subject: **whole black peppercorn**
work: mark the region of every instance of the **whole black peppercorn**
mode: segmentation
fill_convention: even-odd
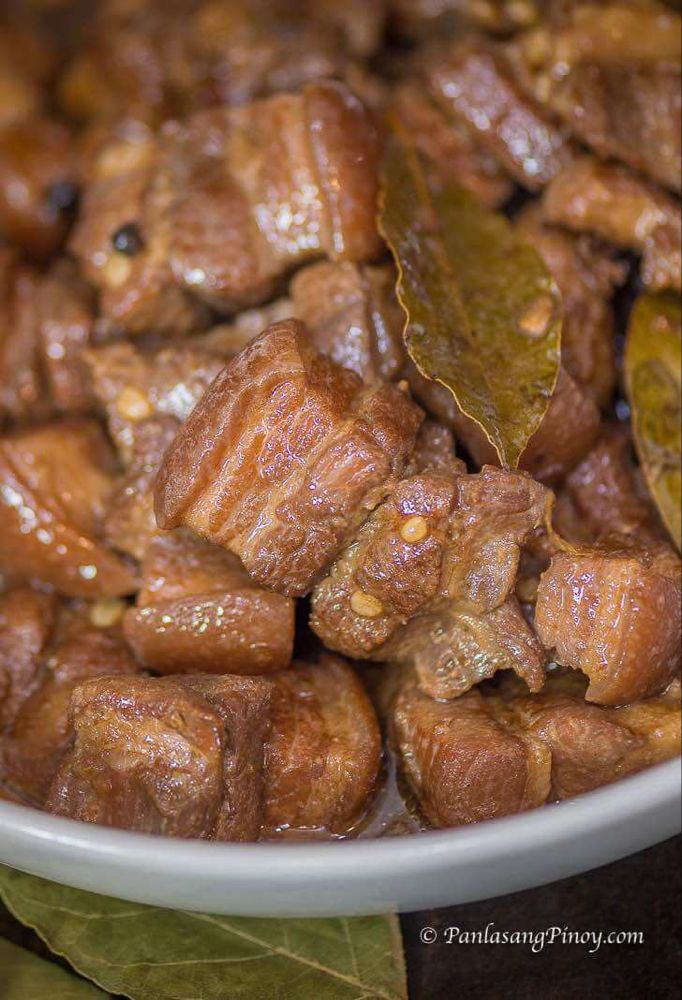
[[[143,240],[137,224],[131,222],[123,225],[112,235],[112,244],[115,250],[127,256],[135,256],[143,247]]]
[[[45,193],[45,197],[48,205],[55,213],[64,214],[70,214],[75,210],[78,199],[78,186],[73,182],[64,180],[55,183],[50,186]]]

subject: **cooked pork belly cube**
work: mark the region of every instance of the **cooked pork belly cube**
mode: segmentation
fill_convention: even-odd
[[[590,395],[561,366],[555,390],[541,424],[530,440],[520,459],[519,467],[541,482],[552,484],[561,480],[588,452],[598,436],[601,419],[599,409]],[[454,431],[456,440],[464,446],[475,464],[479,466],[500,461],[493,447],[478,424],[460,410],[451,392],[438,382],[426,380],[413,365],[409,365],[406,372],[410,387],[416,398],[428,412]]]
[[[291,268],[320,256],[360,263],[378,256],[381,246],[375,220],[378,177],[378,136],[363,106],[343,84],[325,81],[308,85],[300,94],[284,94],[240,107],[212,109],[182,123],[170,122],[159,135],[126,142],[124,151],[105,146],[96,161],[94,179],[86,188],[83,209],[71,243],[74,251],[83,262],[87,276],[102,290],[102,313],[113,323],[131,331],[184,332],[202,325],[201,301],[225,311],[264,302]]]
[[[396,700],[392,715],[393,733],[407,778],[427,819],[435,827],[452,827],[514,814],[544,804],[550,792],[551,754],[547,746],[536,736],[521,731],[517,733],[495,718],[485,697],[476,689],[453,701],[437,701],[422,693],[414,681],[407,681]]]
[[[565,491],[557,510],[561,514],[561,502],[568,501],[572,508],[572,515],[583,530],[587,529],[587,540],[593,542],[607,535],[630,535],[644,542],[664,540],[665,534],[638,469],[633,460],[631,439],[623,428],[607,425],[593,448],[567,478],[564,485]],[[562,534],[563,522],[557,517],[559,530]]]
[[[136,605],[126,613],[125,634],[135,653],[146,666],[160,673],[207,673],[260,674],[287,667],[291,660],[294,635],[294,603],[292,599],[260,587],[249,578],[236,556],[189,533],[180,531],[160,534],[150,542],[141,565],[142,588],[138,595]]]
[[[243,351],[220,374],[180,430],[166,456],[156,484],[156,508],[159,525],[165,529],[186,525],[202,536],[235,552],[255,581],[291,596],[305,594],[406,468],[421,419],[421,412],[398,387],[383,384],[367,388],[356,374],[340,367],[315,352],[301,324],[290,321],[273,325]]]
[[[211,104],[237,104],[278,91],[295,91],[309,80],[343,75],[354,59],[371,56],[381,42],[385,0],[351,0],[342,6],[329,0],[225,0],[217,4],[209,0],[171,5],[164,0],[144,0],[130,5],[111,0],[99,6],[87,36],[66,68],[60,87],[61,104],[71,116],[80,119],[128,117],[153,123]]]
[[[70,261],[59,260],[44,274],[18,263],[14,255],[0,246],[0,424],[6,419],[17,422],[34,421],[57,414],[82,414],[91,410],[93,402],[81,353],[82,347],[89,342],[94,327],[94,311],[91,293]]]
[[[438,473],[454,475],[460,475],[467,472],[464,462],[456,456],[455,441],[451,430],[446,426],[434,420],[425,419],[420,427],[410,465],[410,472],[419,473]]]
[[[437,701],[420,692],[413,676],[401,677],[391,713],[392,733],[406,777],[426,818],[436,827],[453,826],[495,818],[581,794],[679,754],[680,750],[680,681],[675,681],[663,695],[619,708],[603,707],[585,702],[586,681],[580,674],[553,672],[540,693],[531,694],[518,679],[508,674],[499,684],[484,685],[453,702]]]
[[[195,675],[176,679],[183,689],[188,689],[202,697],[218,715],[223,725],[222,746],[223,766],[221,802],[216,821],[210,835],[212,839],[223,841],[252,841],[258,839],[265,821],[266,795],[265,756],[272,719],[273,688],[263,679],[231,676],[215,677]]]
[[[679,192],[682,167],[682,151],[680,121],[682,102],[679,70],[649,72],[626,66],[599,67],[593,65],[576,67],[559,83],[551,100],[552,108],[566,120],[578,138],[604,159],[617,159],[658,182]]]
[[[0,127],[0,232],[9,242],[17,245],[32,258],[44,260],[56,252],[64,240],[76,203],[79,165],[69,129],[55,120],[42,117],[31,117]]]
[[[544,209],[550,221],[576,231],[593,233],[617,245],[642,253],[642,277],[645,284],[655,290],[666,288],[680,290],[682,269],[681,218],[679,199],[634,174],[620,164],[602,164],[588,156],[576,161],[560,173],[547,190],[544,199]]]
[[[26,698],[35,682],[42,656],[52,632],[56,602],[52,595],[33,590],[27,587],[17,587],[0,594],[0,732],[12,721],[21,702]]]
[[[541,640],[549,650],[554,650],[557,662],[584,672],[590,681],[586,696],[591,701],[607,705],[621,705],[657,694],[666,688],[681,666],[681,595],[680,562],[674,553],[663,546],[639,547],[625,538],[622,547],[580,548],[556,554],[540,581],[535,612],[535,626]]]
[[[476,685],[502,671],[512,670],[534,693],[542,688],[545,680],[546,653],[535,633],[525,618],[515,597],[511,595],[497,608],[478,614],[453,608],[451,602],[442,601],[398,631],[381,651],[384,657],[392,662],[414,666],[420,690],[433,698],[450,699],[459,697]]]
[[[337,263],[324,261],[307,267],[297,273],[291,283],[292,314],[304,322],[317,349],[340,365],[356,372],[369,384],[379,380],[390,381],[396,377],[405,362],[402,332],[405,320],[395,295],[396,274],[393,267],[362,267],[346,262]]]
[[[0,243],[0,428],[6,423],[45,419],[52,415],[52,407],[43,375],[43,362],[36,306],[40,285],[39,276],[35,270],[19,263],[14,252]]]
[[[464,122],[455,120],[434,101],[421,80],[416,76],[399,83],[392,93],[392,108],[419,151],[427,158],[439,177],[446,182],[454,182],[467,188],[484,204],[493,208],[501,206],[511,197],[514,189],[513,182],[500,163],[467,127]]]
[[[86,821],[138,831],[172,836],[240,840],[257,840],[262,819],[262,749],[268,726],[269,686],[260,679],[231,677],[155,678],[109,678],[86,681],[73,691],[70,712],[75,738],[53,781],[45,808],[55,813]]]
[[[679,754],[680,750],[680,696],[679,681],[674,682],[662,695],[619,708],[607,708],[585,702],[586,679],[576,673],[550,675],[542,694],[530,696],[512,681],[505,682],[500,691],[499,709],[508,713],[513,724],[538,737],[549,747],[552,757],[552,777],[551,800],[563,799],[587,792]]]
[[[382,755],[379,725],[369,697],[355,672],[341,658],[324,655],[315,664],[297,663],[289,670],[272,676],[275,685],[271,733],[266,749],[266,822],[271,835],[308,831],[337,836],[349,834],[362,818],[377,784]]]
[[[548,497],[546,490],[526,476],[487,467],[478,475],[427,474],[404,479],[375,511],[313,592],[311,626],[327,646],[352,657],[411,663],[416,666],[422,688],[440,697],[455,697],[499,669],[512,667],[536,690],[543,682],[545,653],[510,596],[516,579],[521,545],[543,521]]]
[[[43,651],[41,663],[31,686],[16,709],[0,744],[0,774],[5,785],[33,804],[42,805],[62,757],[70,742],[68,707],[71,695],[77,683],[95,677],[118,674],[133,675],[140,669],[124,642],[119,629],[93,626],[86,608],[75,614],[63,609],[56,624],[55,633],[48,649]],[[92,605],[101,613],[103,606]]]
[[[535,205],[523,211],[517,222],[522,235],[541,254],[552,273],[561,292],[563,301],[562,362],[567,372],[582,388],[586,389],[599,406],[605,408],[611,403],[616,380],[615,337],[613,308],[610,301],[616,287],[625,280],[624,268],[613,259],[613,254],[607,247],[588,235],[572,233],[546,223],[541,207]]]
[[[311,626],[327,647],[358,659],[380,655],[382,648],[401,625],[430,604],[440,594],[445,550],[450,541],[450,519],[458,496],[457,481],[450,476],[433,474],[406,478],[398,483],[391,494],[375,511],[331,567],[327,575],[313,591]]]
[[[422,54],[422,69],[430,94],[442,109],[467,126],[475,135],[480,145],[499,161],[514,179],[530,190],[539,190],[553,179],[574,156],[574,150],[565,126],[558,123],[539,104],[522,92],[500,50],[480,39],[465,39]]]
[[[115,129],[93,152],[76,225],[70,236],[69,249],[77,257],[88,280],[99,289],[102,319],[115,329],[121,328],[136,334],[149,330],[164,333],[184,333],[205,325],[206,311],[172,280],[169,261],[170,224],[166,221],[173,201],[173,190],[165,178],[158,179],[160,152],[158,137],[142,126],[126,124]]]
[[[17,263],[12,254],[0,247],[0,425],[6,420],[19,423],[47,418],[56,414],[82,414],[92,409],[92,401],[80,349],[89,340],[93,326],[94,316],[90,294],[69,263],[60,260],[47,274],[41,275],[37,271]]]
[[[109,544],[139,561],[143,559],[152,540],[160,533],[154,511],[154,485],[165,452],[172,442],[177,432],[179,424],[173,417],[153,417],[135,425],[133,434],[132,455],[128,467],[111,494],[103,523],[103,536]]]
[[[145,350],[127,341],[114,342],[91,349],[85,354],[95,397],[105,413],[109,431],[125,464],[132,459],[138,425],[154,417],[171,417],[181,423],[187,418],[198,401],[224,366],[226,358],[221,353],[203,349],[203,338],[196,337],[159,349]]]
[[[74,419],[7,434],[0,439],[0,569],[11,579],[27,581],[39,580],[72,597],[115,597],[135,592],[136,580],[131,567],[101,540],[101,527],[108,500],[114,487],[116,467],[107,441],[98,423]]]
[[[620,160],[661,183],[679,191],[682,168],[680,122],[680,17],[657,3],[603,4],[568,4],[564,14],[534,33],[518,36],[513,46],[521,60],[517,63],[522,80],[527,80],[538,99],[566,122],[580,141],[595,151],[600,158]]]

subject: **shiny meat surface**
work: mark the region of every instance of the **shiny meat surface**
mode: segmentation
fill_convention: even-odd
[[[410,472],[421,473],[447,473],[453,475],[459,475],[466,472],[466,467],[464,462],[456,456],[454,436],[449,428],[431,419],[426,419],[420,426],[412,458]]]
[[[350,666],[337,657],[325,655],[315,664],[295,663],[291,670],[274,675],[272,729],[265,753],[266,822],[270,835],[290,836],[307,831],[336,836],[347,835],[361,819],[377,783],[382,755],[379,725],[371,703],[360,681]]]
[[[588,145],[602,158],[619,160],[656,181],[679,192],[682,169],[682,139],[681,130],[682,96],[679,70],[670,72],[664,70],[654,73],[623,67],[601,67],[590,65],[574,69],[561,83],[552,101],[552,107],[567,121],[578,138]]]
[[[18,707],[26,697],[35,681],[42,654],[49,640],[53,626],[55,600],[51,595],[38,592],[26,587],[19,587],[0,594],[0,732],[15,718]]]
[[[32,420],[66,413],[73,414],[88,413],[92,408],[92,399],[82,352],[91,339],[94,325],[94,303],[91,291],[81,279],[70,262],[58,259],[45,274],[19,263],[14,255],[0,246],[0,422]]]
[[[424,57],[424,72],[429,91],[439,106],[473,131],[482,147],[499,160],[515,180],[531,190],[539,190],[555,177],[572,159],[574,154],[568,131],[521,91],[502,55],[491,46],[477,40],[470,42],[465,39]]]
[[[90,598],[114,597],[132,593],[136,590],[136,579],[132,567],[105,544],[101,537],[101,527],[106,505],[114,486],[115,465],[109,446],[99,425],[91,421],[76,419],[6,434],[0,441],[0,569],[11,579],[30,581],[36,578],[51,585],[66,596]]]
[[[617,164],[602,164],[590,158],[581,158],[558,175],[546,192],[544,206],[548,220],[573,230],[593,233],[611,242],[642,254],[642,279],[654,290],[670,288],[680,291],[682,267],[680,201]]]
[[[55,776],[46,805],[47,810],[84,821],[171,836],[240,840],[257,838],[261,816],[263,742],[267,731],[270,691],[263,681],[244,678],[138,678],[93,679],[78,686],[73,693],[70,711],[75,740]]]
[[[681,286],[681,2],[639,0],[0,0],[0,799],[139,832],[217,840],[334,840],[396,835],[486,820],[578,795],[680,753],[681,579],[678,526],[666,507],[679,465],[674,293]],[[543,335],[544,299],[517,316],[518,302],[534,282],[533,249],[546,263],[561,297],[561,356],[520,346],[515,385],[481,387],[491,365],[508,356],[508,330]],[[447,314],[451,335],[468,341],[456,373],[422,377],[409,355],[416,341],[437,367],[432,325]],[[475,366],[480,406],[497,417],[490,439],[526,443],[517,469],[504,468],[486,433],[457,404]],[[437,200],[457,212],[462,187],[473,193],[459,224],[468,237],[442,256]],[[415,181],[413,204],[404,204],[384,161],[388,145]],[[425,254],[455,281],[423,282],[416,263]],[[530,438],[528,400],[541,386],[548,408]],[[526,247],[501,254],[495,212]]]
[[[590,681],[586,696],[589,701],[609,705],[621,705],[660,693],[680,670],[681,612],[680,561],[672,551],[664,547],[646,550],[626,546],[621,549],[600,548],[558,552],[540,581],[535,614],[535,626],[543,645],[554,650],[557,662],[584,672]]]
[[[172,280],[169,244],[174,227],[169,217],[175,195],[166,177],[158,176],[160,151],[158,137],[138,123],[123,123],[94,151],[77,221],[70,238],[69,249],[78,258],[87,279],[99,290],[101,311],[109,326],[135,333],[151,330],[173,333],[184,333],[198,328],[207,320],[203,308]]]
[[[140,669],[123,640],[120,630],[97,627],[91,624],[87,609],[74,613],[64,609],[57,620],[55,633],[49,647],[43,651],[39,667],[30,686],[26,686],[20,701],[14,710],[0,745],[0,780],[23,799],[38,806],[43,804],[53,777],[70,741],[68,709],[71,695],[76,685],[83,681],[104,675],[133,675]]]
[[[560,25],[548,24],[533,33],[519,36],[514,46],[522,60],[521,74],[539,100],[562,118],[581,142],[591,147],[602,159],[618,159],[664,185],[679,191],[681,170],[680,16],[656,3],[575,4],[556,19]]]
[[[512,594],[499,606],[489,611],[477,614],[461,610],[446,601],[441,602],[400,630],[384,649],[386,659],[414,666],[421,692],[438,699],[455,699],[502,670],[513,670],[534,693],[543,687],[547,657],[544,649],[522,613],[516,598]]]
[[[179,432],[162,465],[156,488],[156,517],[163,528],[186,525],[204,537],[234,551],[254,580],[291,596],[305,594],[402,473],[414,445],[422,413],[400,389],[387,385],[365,387],[358,375],[335,365],[315,352],[302,325],[287,321],[271,326],[224,369]]]
[[[405,320],[395,295],[395,273],[392,267],[362,267],[349,263],[321,262],[297,272],[291,283],[292,315],[304,322],[317,349],[340,365],[356,372],[369,384],[379,380],[390,381],[396,377],[405,362],[402,332]]]
[[[552,783],[550,798],[561,800],[585,793],[617,779],[673,757],[680,752],[680,686],[677,680],[661,695],[622,708],[606,708],[585,702],[585,681],[577,673],[551,676],[540,695],[528,696],[511,682],[501,688],[502,704],[515,725],[536,736],[549,747],[552,757]]]
[[[160,534],[150,542],[141,563],[142,586],[135,606],[126,613],[124,630],[132,649],[144,665],[160,673],[262,674],[286,667],[291,661],[294,633],[294,603],[292,599],[257,586],[247,575],[235,555],[181,531]]]
[[[516,669],[535,691],[543,685],[545,654],[516,606],[508,600],[517,575],[520,546],[543,521],[548,494],[528,477],[487,467],[478,475],[433,473],[404,479],[370,518],[313,592],[311,626],[326,646],[352,657],[411,663],[416,667],[422,689],[437,697],[455,697],[503,667]]]
[[[300,94],[284,94],[240,107],[211,110],[181,123],[170,123],[156,136],[145,133],[120,149],[107,147],[99,154],[94,181],[86,188],[83,209],[71,242],[89,277],[102,291],[102,310],[112,323],[131,331],[184,332],[200,325],[199,299],[224,311],[265,301],[290,268],[320,256],[356,262],[374,259],[380,252],[376,215],[378,139],[364,106],[343,84],[332,82],[309,84]]]
[[[615,325],[611,301],[615,288],[625,280],[625,269],[616,262],[608,248],[589,236],[574,234],[545,222],[542,211],[536,204],[523,211],[517,222],[523,236],[541,254],[552,273],[562,294],[564,315],[561,344],[563,365],[570,376],[582,387],[586,389],[600,407],[606,408],[612,400],[616,380]]]
[[[450,476],[433,474],[406,478],[397,485],[389,496],[373,513],[313,592],[311,626],[326,646],[358,659],[382,656],[383,646],[404,623],[429,606],[439,596],[444,586],[443,567],[451,537],[450,523],[458,500],[458,482]]]
[[[185,420],[203,394],[224,366],[225,356],[219,351],[204,350],[203,338],[193,338],[186,343],[182,342],[157,349],[148,350],[126,341],[116,341],[91,349],[84,358],[88,367],[94,394],[106,417],[109,432],[116,445],[122,460],[127,466],[133,458],[138,434],[144,422],[152,418],[172,418],[179,423]]]
[[[583,529],[588,528],[591,542],[609,535],[631,535],[642,540],[660,541],[665,537],[653,506],[646,494],[646,488],[634,463],[631,443],[626,432],[616,427],[607,427],[591,451],[565,480],[566,495],[574,509],[574,517],[579,520]]]
[[[464,122],[455,120],[433,100],[422,80],[415,77],[400,83],[393,91],[392,108],[419,150],[430,162],[445,181],[454,181],[466,187],[484,204],[494,207],[502,206],[513,194],[513,183],[496,157],[489,152]]]
[[[391,717],[393,737],[407,779],[427,820],[436,827],[456,826],[516,813],[545,803],[580,795],[680,753],[680,688],[678,679],[661,695],[622,708],[607,708],[585,702],[585,680],[577,674],[556,672],[549,677],[542,692],[533,695],[516,679],[507,675],[499,685],[484,686],[453,702],[435,701],[420,693],[412,678],[404,681],[394,704]]]
[[[407,778],[427,819],[435,827],[453,827],[514,814],[543,804],[550,793],[551,753],[541,740],[531,734],[515,732],[496,719],[484,697],[476,689],[452,702],[437,701],[420,692],[414,682],[407,682],[396,701],[392,716],[393,734]]]
[[[154,511],[154,488],[158,471],[166,451],[173,441],[179,426],[177,420],[170,416],[148,418],[135,424],[132,439],[132,452],[125,472],[117,481],[108,501],[102,527],[104,537],[108,544],[140,561],[144,558],[150,544],[160,533]]]

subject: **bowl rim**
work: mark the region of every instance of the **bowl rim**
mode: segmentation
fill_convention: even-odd
[[[179,865],[185,875],[229,875],[232,870],[260,885],[275,877],[291,881],[336,875],[345,881],[366,878],[369,869],[374,877],[396,877],[406,865],[410,875],[433,869],[455,858],[474,864],[527,855],[535,849],[548,850],[576,837],[597,836],[622,823],[645,819],[647,815],[682,800],[682,757],[675,758],[577,797],[511,816],[453,829],[426,831],[395,836],[339,841],[315,841],[235,843],[183,839],[139,833],[86,823],[54,815],[23,805],[0,800],[0,854],[5,835],[45,849],[49,845],[72,856],[78,850],[92,858],[119,863],[144,860],[145,872],[164,872]]]

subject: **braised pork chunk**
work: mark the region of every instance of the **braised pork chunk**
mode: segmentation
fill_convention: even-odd
[[[387,385],[366,388],[357,374],[339,367],[314,351],[301,324],[286,322],[273,325],[222,371],[177,436],[162,465],[157,482],[156,507],[159,524],[166,529],[185,524],[199,534],[232,550],[256,580],[293,597],[305,593],[402,472],[412,450],[422,414],[400,389]]]
[[[323,82],[307,86],[301,94],[280,94],[262,102],[204,112],[183,123],[170,123],[158,134],[139,130],[118,138],[100,151],[71,243],[90,280],[102,290],[102,310],[112,324],[130,331],[183,332],[201,327],[205,303],[226,311],[267,300],[280,280],[295,266],[320,255],[356,263],[374,259],[381,250],[375,223],[378,149],[376,132],[361,102],[341,83]]]
[[[75,689],[70,706],[75,741],[55,776],[46,805],[47,810],[89,822],[172,836],[229,839],[255,839],[260,825],[263,739],[267,730],[267,707],[271,692],[262,680],[229,677],[219,678],[140,678],[90,680]]]
[[[28,581],[40,579],[67,596],[88,598],[113,597],[132,593],[137,589],[133,567],[106,545],[101,536],[102,522],[107,502],[114,487],[116,469],[114,459],[100,426],[93,421],[72,420],[6,434],[0,440],[0,569],[12,579]]]
[[[516,734],[495,719],[484,698],[476,689],[453,701],[443,702],[435,700],[420,692],[415,683],[409,683],[397,699],[393,714],[395,738],[408,779],[428,820],[436,827],[457,826],[516,813],[542,804],[548,798],[551,776],[551,754],[541,740],[529,734]]]
[[[619,164],[602,164],[590,158],[580,158],[559,174],[547,190],[544,205],[548,220],[579,232],[591,232],[617,245],[626,247],[642,254],[642,279],[653,289],[671,288],[680,291],[682,261],[680,207],[679,200],[651,183],[638,177]]]
[[[60,248],[68,231],[77,200],[80,169],[70,130],[58,120],[37,116],[0,126],[0,234],[38,260],[47,259]]]
[[[657,694],[666,688],[680,669],[681,655],[681,567],[676,554],[661,544],[645,549],[629,541],[621,545],[617,537],[594,549],[559,552],[541,578],[536,607],[535,625],[544,646],[554,650],[558,662],[584,672],[590,681],[586,696],[588,700],[607,705],[621,705]]]
[[[38,805],[43,804],[53,777],[70,740],[68,709],[71,694],[78,683],[102,675],[133,675],[140,669],[123,641],[120,629],[93,624],[101,619],[102,614],[116,612],[116,608],[95,605],[78,609],[60,608],[56,616],[48,616],[42,624],[43,634],[51,635],[38,652],[34,646],[31,650],[34,667],[29,681],[25,669],[20,674],[15,665],[11,673],[13,684],[10,701],[6,705],[5,731],[0,741],[0,782],[26,801]],[[44,595],[29,597],[25,591],[13,591],[10,595],[14,603],[31,601],[33,605]],[[4,629],[0,619],[0,632]]]
[[[338,657],[324,656],[315,664],[296,663],[290,670],[274,675],[273,713],[271,733],[266,748],[266,821],[271,834],[287,835],[308,833],[348,834],[361,819],[377,783],[381,760],[381,738],[378,723],[368,695],[352,669]]]
[[[148,545],[141,563],[142,588],[138,594],[136,606],[126,613],[125,634],[132,648],[143,664],[160,673],[201,673],[260,674],[287,667],[291,659],[294,634],[294,603],[292,599],[257,586],[247,575],[235,555],[187,533],[173,532],[158,535]]]
[[[422,689],[437,697],[455,697],[501,668],[515,668],[536,691],[543,683],[545,654],[514,603],[508,601],[517,575],[520,546],[543,521],[548,496],[541,486],[521,474],[510,474],[487,466],[479,475],[433,473],[405,478],[379,506],[313,593],[311,626],[327,646],[354,657],[411,663],[416,666]]]
[[[538,805],[584,793],[680,753],[680,697],[678,680],[662,695],[622,708],[606,708],[586,703],[584,678],[571,673],[551,675],[541,693],[529,695],[524,685],[509,676],[500,684],[474,690],[453,702],[434,701],[419,691],[412,678],[404,682],[392,710],[393,737],[407,778],[427,819],[436,826],[456,826],[520,812]]]

